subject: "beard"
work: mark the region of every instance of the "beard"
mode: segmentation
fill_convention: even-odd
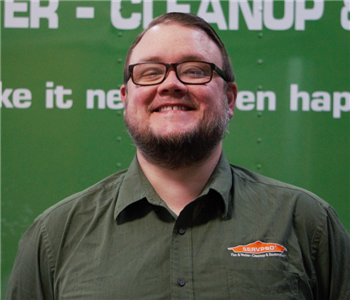
[[[221,111],[213,111],[208,112],[201,122],[195,129],[187,132],[163,136],[155,135],[150,128],[146,128],[140,122],[133,120],[128,112],[127,107],[128,101],[126,100],[125,104],[124,121],[128,132],[136,146],[146,159],[151,163],[165,168],[174,170],[191,166],[200,163],[210,156],[216,147],[225,136],[227,132],[227,128],[230,120],[229,115],[229,108],[227,98],[223,96],[221,108]]]

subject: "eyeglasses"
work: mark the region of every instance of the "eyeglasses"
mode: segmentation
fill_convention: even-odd
[[[185,61],[187,62],[173,63],[145,62],[129,65],[129,70],[130,76],[134,84],[144,86],[154,85],[162,83],[165,79],[169,69],[172,66],[179,81],[185,84],[198,85],[208,83],[212,80],[214,70],[226,81],[228,80],[222,70],[213,63],[198,61]]]

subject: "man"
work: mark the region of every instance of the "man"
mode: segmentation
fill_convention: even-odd
[[[113,175],[82,192],[65,199],[39,216],[22,238],[6,299],[211,299],[350,299],[350,238],[329,205],[309,192],[256,174],[244,169],[229,165],[222,151],[222,142],[229,120],[233,115],[237,91],[229,58],[223,44],[210,26],[200,18],[189,14],[169,13],[155,19],[146,31],[137,38],[128,53],[125,67],[124,84],[121,89],[126,127],[137,147],[137,154],[129,169]]]

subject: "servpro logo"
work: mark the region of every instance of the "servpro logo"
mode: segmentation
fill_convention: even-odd
[[[275,243],[265,243],[260,241],[256,241],[256,242],[245,245],[240,245],[235,247],[231,247],[227,249],[233,251],[230,256],[236,257],[240,256],[247,257],[259,257],[278,256],[285,257],[285,256],[284,252],[288,250],[283,246]]]

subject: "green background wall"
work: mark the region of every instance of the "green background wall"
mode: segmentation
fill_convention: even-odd
[[[350,100],[350,38],[350,2],[338,1],[303,2],[267,1],[245,2],[229,1],[135,1],[42,1],[38,3],[26,1],[1,2],[1,78],[2,86],[1,131],[1,255],[2,295],[4,295],[20,237],[39,213],[60,200],[91,185],[112,173],[127,168],[136,151],[124,128],[122,106],[117,94],[122,82],[122,72],[125,56],[129,46],[145,24],[155,17],[172,9],[189,11],[204,17],[212,24],[226,45],[232,60],[240,93],[235,114],[229,129],[230,133],[224,141],[225,152],[230,162],[263,174],[307,189],[322,197],[335,208],[346,229],[350,232],[350,126],[349,122]],[[87,90],[99,90],[101,97],[99,106],[96,96],[93,109],[87,105]],[[272,98],[258,101],[258,95],[268,91],[275,100],[275,106]],[[77,7],[91,7],[85,11],[85,18],[77,17]],[[296,110],[291,110],[291,103],[298,104]],[[50,99],[54,100],[54,107],[50,108]],[[49,97],[56,90],[56,97]]]

